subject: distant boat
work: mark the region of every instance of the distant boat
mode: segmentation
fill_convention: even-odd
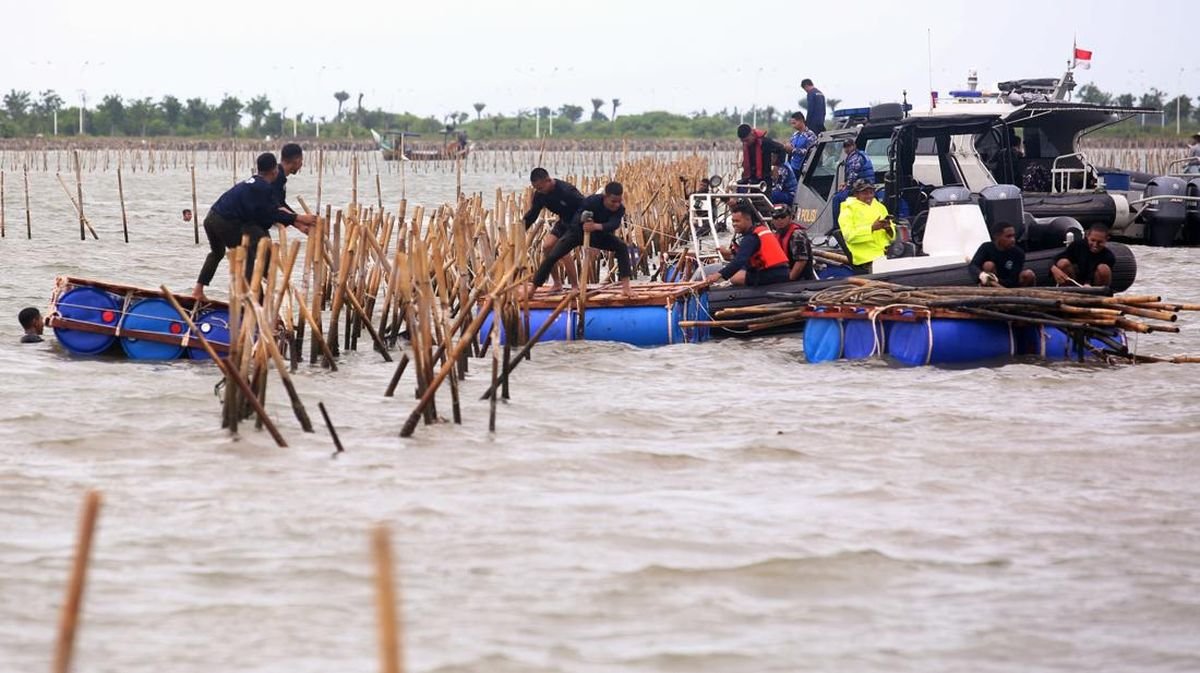
[[[386,161],[402,160],[414,161],[450,160],[467,157],[472,148],[465,131],[454,131],[448,127],[443,132],[443,142],[436,146],[412,140],[420,137],[420,134],[406,131],[389,130],[381,133],[371,129],[371,133]]]

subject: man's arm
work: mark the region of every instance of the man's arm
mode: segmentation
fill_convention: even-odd
[[[611,233],[616,231],[621,226],[625,213],[625,209],[623,205],[619,210],[610,217],[606,222],[602,223],[602,230]]]
[[[982,266],[985,261],[985,251],[988,244],[984,243],[979,246],[970,261],[968,267],[970,278],[977,278],[982,271]]]
[[[543,208],[541,193],[535,192],[531,204],[530,208],[523,216],[524,225],[527,227],[531,226],[536,220],[538,215]]]
[[[761,244],[758,236],[752,234],[742,236],[739,245],[737,252],[733,260],[723,267],[719,273],[723,279],[727,280],[740,270],[749,268],[750,259],[759,251]]]

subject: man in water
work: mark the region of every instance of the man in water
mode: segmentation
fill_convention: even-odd
[[[1055,259],[1055,264],[1051,268],[1051,273],[1058,285],[1081,284],[1102,287],[1110,286],[1112,278],[1112,271],[1115,266],[1115,256],[1107,247],[1109,236],[1108,228],[1102,224],[1096,223],[1091,225],[1084,239],[1072,242]]]
[[[875,198],[875,188],[873,184],[861,179],[852,184],[851,190],[852,196],[842,205],[838,223],[853,265],[869,273],[870,264],[876,259],[884,256],[888,247],[895,238],[895,230],[891,216],[884,205]]]
[[[526,228],[534,224],[543,209],[553,212],[558,218],[551,231],[546,234],[542,242],[543,254],[548,253],[565,234],[568,226],[584,199],[576,187],[567,182],[551,178],[546,169],[539,167],[531,170],[530,179],[534,192],[530,208],[525,214],[523,220]],[[562,279],[560,269],[556,266],[552,272],[552,291],[562,291]],[[565,264],[567,274],[573,285],[578,285],[576,269],[572,264]]]
[[[286,202],[286,185],[288,176],[298,173],[303,165],[303,152],[301,146],[295,143],[287,143],[281,149],[279,167],[279,175],[273,184],[277,197],[278,205],[290,213],[296,213]]]
[[[1025,253],[1016,243],[1016,230],[1012,224],[1001,222],[994,228],[992,241],[981,244],[974,255],[969,265],[970,277],[977,278],[981,286],[1000,286],[1008,288],[1021,287],[1030,287],[1036,285],[1036,275],[1031,269],[1024,269]]]
[[[533,290],[543,285],[558,262],[575,248],[583,244],[585,231],[590,232],[590,246],[597,249],[611,251],[616,260],[622,285],[622,293],[627,296],[632,295],[630,281],[632,273],[628,247],[615,233],[620,226],[625,213],[623,202],[623,186],[617,182],[611,182],[606,185],[602,194],[588,196],[581,202],[579,211],[573,216],[563,235],[545,256],[532,281]]]
[[[789,272],[788,281],[809,280],[816,280],[812,259],[812,251],[811,242],[804,230],[791,216],[792,208],[785,206],[775,206],[772,213],[772,227],[781,246],[788,256]]]
[[[226,249],[240,247],[243,235],[249,236],[245,272],[247,279],[251,278],[259,239],[270,236],[266,231],[275,223],[293,225],[303,233],[308,234],[308,228],[316,223],[316,216],[307,214],[298,215],[280,207],[278,193],[273,184],[280,171],[274,155],[266,152],[256,159],[257,174],[237,184],[226,192],[214,203],[204,221],[204,227],[210,245],[210,249],[193,290],[193,298],[205,301],[204,287],[210,284],[220,261],[224,258]]]
[[[825,131],[826,103],[825,94],[815,87],[811,79],[806,78],[801,81],[801,87],[806,92],[807,126],[818,134]]]
[[[797,111],[790,116],[789,123],[794,130],[790,140],[782,145],[789,154],[787,162],[797,176],[801,175],[804,164],[809,152],[817,144],[817,135],[807,125],[805,115],[801,112]]]
[[[185,223],[191,222],[193,215],[191,209],[185,208],[182,212],[182,218]]]
[[[774,167],[786,162],[787,152],[781,144],[766,136],[766,132],[752,127],[746,123],[737,127],[737,136],[743,145],[743,162],[740,184],[757,184],[761,182],[766,184],[766,193],[770,195]]]
[[[759,214],[751,205],[743,201],[731,207],[731,219],[733,228],[740,236],[733,259],[720,270],[705,277],[709,283],[727,279],[734,285],[757,286],[784,282],[788,280],[789,260],[778,239],[771,229],[757,220]]]
[[[18,319],[21,326],[24,330],[24,334],[21,338],[20,343],[39,343],[43,341],[42,335],[44,325],[42,317],[38,309],[34,307],[28,307],[21,310],[18,315]]]

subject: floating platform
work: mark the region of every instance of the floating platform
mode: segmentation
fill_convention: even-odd
[[[1115,345],[1126,346],[1126,337],[1122,330],[1115,328],[1102,329],[1103,336],[1086,337],[1075,335],[1057,327],[1013,321],[980,319],[968,314],[955,315],[951,312],[941,312],[935,317],[905,309],[892,309],[870,312],[864,309],[828,308],[815,307],[807,319],[803,337],[806,360],[811,363],[839,360],[858,360],[881,357],[905,366],[987,364],[1024,357],[1055,361],[1097,361],[1100,353]]]
[[[707,341],[711,333],[707,327],[681,327],[681,321],[706,319],[708,315],[708,294],[700,282],[690,283],[633,283],[633,296],[623,296],[618,284],[591,286],[583,316],[582,336],[585,340],[618,342],[639,346],[656,346]],[[526,322],[522,329],[525,335],[534,335],[569,293],[572,297],[571,303],[556,316],[539,341],[573,341],[580,336],[580,316],[578,300],[570,290],[566,294],[540,289],[523,304],[522,320]],[[490,339],[493,318],[488,315],[479,332],[481,340]],[[508,338],[501,325],[500,336],[502,343]]]
[[[183,319],[159,291],[88,279],[60,276],[56,280],[46,322],[65,349],[75,355],[93,356],[102,354],[124,356],[130,359],[158,361],[180,359],[207,360],[208,355]],[[218,301],[195,302],[191,297],[175,295],[176,300],[191,313],[190,317],[219,355],[229,350],[228,305]]]

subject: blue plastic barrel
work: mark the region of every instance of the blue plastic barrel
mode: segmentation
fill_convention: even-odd
[[[887,353],[904,365],[915,366],[930,364],[962,364],[978,362],[1011,356],[1015,350],[1010,326],[1007,322],[948,319],[933,319],[909,323],[898,323],[892,328],[887,345]]]
[[[92,287],[77,287],[63,294],[56,303],[57,312],[63,318],[81,322],[89,323],[108,328],[115,328],[118,321],[118,300],[107,292]],[[57,339],[69,351],[74,354],[90,355],[104,352],[113,344],[115,337],[111,334],[105,334],[55,327],[54,331]]]
[[[206,339],[214,345],[222,345],[228,347],[230,341],[229,330],[229,315],[226,309],[211,309],[202,312],[195,322],[197,327]],[[188,356],[194,360],[205,360],[210,358],[203,347],[199,345],[199,338],[193,334],[188,341],[197,345],[188,347]]]
[[[865,319],[844,320],[843,337],[843,348],[842,357],[851,360],[864,359],[876,355],[883,355],[886,351],[886,340],[885,325],[891,325],[882,321],[876,321],[872,330],[872,321]]]
[[[562,341],[574,338],[574,328],[575,322],[573,312],[569,309],[564,309],[555,319],[553,323],[540,338],[538,342],[555,341]],[[553,311],[552,309],[530,309],[529,314],[528,336],[532,336],[544,323]],[[490,313],[485,319],[478,333],[480,341],[490,338],[491,325],[494,313]],[[502,323],[496,327],[500,330],[500,343],[506,343],[506,335]],[[524,315],[520,314],[519,319],[524,320]]]
[[[810,318],[805,322],[803,339],[806,360],[811,363],[816,363],[840,359],[842,355],[843,341],[843,329],[841,320],[828,318]]]
[[[653,346],[664,345],[683,341],[682,331],[678,324],[684,313],[682,302],[676,302],[672,311],[659,306],[609,307],[588,308],[585,317],[585,336],[587,340],[598,341],[611,341],[640,346]]]
[[[176,310],[165,299],[153,297],[140,300],[131,306],[122,324],[122,330],[133,330],[156,333],[178,338],[186,331],[186,326]],[[129,357],[136,360],[169,360],[177,358],[182,354],[183,348],[178,342],[174,344],[122,336],[121,346]]]
[[[1035,356],[1054,361],[1090,359],[1095,359],[1092,349],[1105,350],[1110,348],[1097,338],[1090,338],[1087,343],[1090,347],[1079,344],[1064,330],[1050,326],[1026,326],[1013,329],[1017,348],[1017,354]],[[1110,340],[1123,345],[1127,343],[1124,331],[1114,328],[1107,330]]]

